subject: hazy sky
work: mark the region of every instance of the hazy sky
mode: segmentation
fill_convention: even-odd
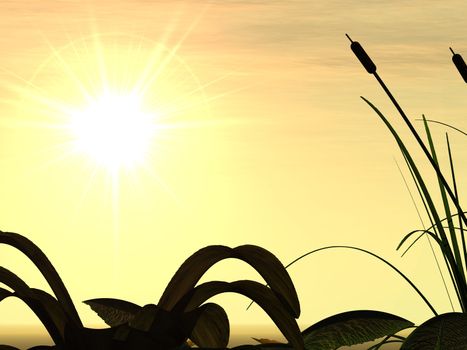
[[[191,254],[209,243],[235,246],[247,243],[260,245],[275,254],[285,264],[309,250],[331,244],[347,244],[366,248],[390,260],[411,278],[441,313],[451,309],[426,240],[421,241],[403,260],[395,250],[400,238],[421,225],[394,159],[409,177],[395,143],[375,113],[359,97],[365,96],[383,111],[419,155],[398,115],[373,77],[366,73],[351,51],[345,33],[361,43],[377,65],[379,72],[419,130],[421,114],[467,130],[465,85],[451,61],[450,47],[467,59],[466,1],[46,1],[0,1],[0,229],[22,233],[38,244],[57,267],[86,325],[98,324],[98,318],[80,301],[100,297],[124,298],[140,304],[155,303],[178,266]],[[92,93],[105,68],[110,85],[122,77],[130,84],[141,76],[145,67],[156,72],[166,57],[160,78],[147,86],[151,108],[181,109],[164,120],[167,125],[182,126],[161,131],[152,145],[146,164],[120,176],[118,186],[88,157],[71,153],[63,129],[52,126],[67,119],[58,113],[56,106],[80,106],[80,86]],[[303,307],[300,322],[304,327],[334,313],[357,309],[373,309],[394,313],[418,323],[430,317],[430,310],[402,279],[373,258],[351,251],[337,250],[317,253],[289,269]],[[259,308],[246,311],[247,298],[229,295],[218,299],[234,323],[273,323]],[[17,251],[1,246],[0,264],[12,270],[33,287],[47,288],[36,271]],[[445,152],[444,132],[449,131],[459,179],[467,176],[466,137],[436,124],[432,129],[441,153]],[[214,267],[203,280],[260,279],[244,262],[227,260]],[[37,323],[22,303],[10,300],[0,303],[0,324]],[[153,56],[156,47],[163,47],[162,56]]]

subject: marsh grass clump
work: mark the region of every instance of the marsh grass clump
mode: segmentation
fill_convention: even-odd
[[[436,148],[431,133],[429,122],[439,123],[449,127],[466,136],[464,131],[438,121],[428,121],[423,114],[422,119],[426,136],[426,142],[422,139],[384,82],[378,74],[376,66],[360,44],[354,41],[346,34],[351,43],[351,48],[368,73],[374,76],[395,106],[430,163],[435,173],[442,204],[435,204],[433,196],[435,190],[429,188],[410,152],[394,127],[376,106],[365,98],[361,97],[377,114],[392,134],[404,158],[430,223],[430,227],[412,231],[404,236],[397,247],[398,251],[412,239],[412,243],[405,249],[403,256],[422,236],[427,236],[441,253],[449,275],[449,279],[453,286],[458,304],[458,310],[449,313],[439,314],[419,289],[405,275],[386,260],[373,253],[357,247],[347,246],[332,246],[316,249],[301,256],[285,267],[288,267],[307,256],[322,250],[341,248],[357,250],[370,255],[387,264],[409,283],[430,309],[435,316],[418,326],[407,338],[397,334],[401,329],[386,327],[381,323],[381,315],[374,311],[367,311],[364,318],[361,314],[343,313],[332,317],[341,319],[340,323],[334,324],[333,337],[344,340],[333,344],[338,346],[355,344],[376,339],[375,334],[368,331],[378,326],[382,340],[368,349],[375,350],[389,343],[400,343],[400,350],[467,350],[467,264],[466,231],[467,224],[466,213],[461,207],[458,188],[459,181],[456,177],[454,164],[448,135],[446,132],[446,143],[448,152],[450,181],[440,167]],[[451,50],[453,54],[452,60],[466,83],[467,81],[467,67],[462,57]],[[348,333],[349,328],[362,336],[351,339]],[[412,328],[413,324],[407,323],[406,328]],[[355,323],[363,320],[358,328]],[[309,344],[305,338],[305,345]]]
[[[421,298],[435,316],[417,327],[411,322],[395,315],[372,310],[364,310],[345,312],[332,316],[313,325],[302,332],[306,348],[310,350],[328,350],[379,340],[367,350],[376,350],[388,344],[395,343],[399,344],[401,350],[467,350],[467,254],[466,241],[467,225],[466,212],[462,209],[458,188],[459,181],[456,177],[454,164],[448,134],[446,134],[446,143],[448,152],[450,184],[440,167],[436,148],[431,133],[429,123],[441,124],[462,134],[467,135],[464,131],[445,123],[433,120],[427,120],[423,114],[422,119],[426,137],[424,142],[384,82],[377,73],[377,67],[359,43],[353,40],[346,34],[351,43],[351,49],[368,73],[374,75],[406,123],[434,170],[438,184],[438,190],[441,196],[441,204],[435,204],[433,197],[434,190],[429,188],[410,152],[394,127],[375,105],[365,98],[361,97],[377,114],[392,134],[404,158],[430,223],[430,227],[411,231],[405,235],[396,248],[398,250],[412,241],[404,251],[402,256],[415,245],[421,237],[426,236],[432,241],[441,253],[456,295],[459,310],[447,313],[439,314],[420,290],[406,275],[385,259],[369,251],[358,247],[341,245],[322,247],[305,253],[286,265],[287,268],[308,256],[324,250],[337,249],[346,249],[355,250],[369,255],[383,262],[404,279]],[[452,60],[466,83],[467,81],[467,67],[462,57],[451,49],[453,56]],[[403,330],[415,329],[407,338],[398,333]]]

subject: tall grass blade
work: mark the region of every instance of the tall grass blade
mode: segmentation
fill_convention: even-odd
[[[19,250],[29,258],[39,270],[42,274],[51,288],[58,300],[69,317],[77,326],[83,326],[70,296],[58,273],[44,253],[31,241],[25,237],[16,233],[0,231],[0,244],[7,244]]]
[[[446,193],[445,187],[439,176],[438,176],[438,182],[446,215],[448,224],[451,241],[453,248],[454,257],[463,282],[463,285],[466,286],[465,273],[464,275],[462,260],[460,253],[455,230],[453,224],[451,217],[451,212],[448,199]],[[436,165],[440,168],[435,148],[431,134],[428,124],[424,115],[422,115],[429,145],[432,157]],[[467,292],[467,286],[463,289]]]
[[[442,122],[434,120],[428,119],[425,120],[428,122],[434,123],[449,127],[450,128],[457,131],[458,132],[466,136],[467,136],[467,133],[449,124]],[[418,121],[423,121],[423,119],[415,119]]]
[[[397,161],[395,161],[396,165],[401,176],[403,180],[404,184],[411,199],[413,205],[416,211],[418,217],[420,221],[423,228],[425,228],[425,225],[423,220],[421,214],[414,197],[406,179]],[[406,163],[408,162],[405,159]],[[426,205],[425,208],[426,210]]]
[[[439,236],[435,227],[432,216],[428,207],[426,201],[422,192],[412,169],[405,155],[404,155],[404,160],[408,168],[421,200],[431,225],[427,230],[429,231],[433,228],[435,234],[438,238]],[[454,307],[451,296],[447,287],[446,280],[441,269],[439,262],[430,239],[427,236],[427,240],[434,259],[449,301],[452,309],[454,312]],[[447,267],[452,282],[454,278],[447,259],[443,253],[443,258]],[[419,238],[426,234],[423,234],[418,238],[405,250],[401,256],[402,257],[406,254],[411,247],[417,242]],[[399,167],[399,169],[410,194],[410,190]],[[460,296],[456,287],[455,286],[455,290],[457,294],[458,300],[460,300]],[[423,220],[420,218],[423,227],[424,227]],[[420,216],[418,209],[417,208],[417,212]],[[414,201],[411,195],[413,203]],[[417,205],[414,203],[415,207]]]
[[[418,232],[422,232],[422,234],[416,238],[404,252],[403,252],[402,256],[404,256],[413,245],[422,237],[429,231],[433,229],[434,231],[436,228],[435,224],[429,227],[429,228],[421,230],[416,230],[412,231],[405,236],[404,236],[403,240],[399,243],[396,249],[397,250],[399,250],[408,237],[407,236]],[[437,242],[439,239],[439,235],[437,235],[435,231],[431,233],[437,238]],[[460,227],[454,227],[455,231],[456,230],[462,231],[464,229]],[[450,216],[453,218],[459,214],[454,214]],[[445,218],[441,220],[441,222],[445,221],[449,218]],[[442,226],[446,229],[448,227]]]
[[[440,238],[447,246],[446,250],[447,254],[446,256],[448,269],[452,269],[453,284],[457,292],[459,298],[459,302],[463,311],[467,311],[467,297],[466,286],[455,260],[451,248],[448,244],[448,239],[445,233],[435,206],[432,200],[428,190],[421,175],[416,165],[407,149],[397,133],[381,112],[369,101],[363,97],[361,97],[377,114],[389,129],[396,141],[401,151],[407,159],[408,162],[413,171],[417,181],[426,200],[429,208],[439,232]],[[431,156],[428,153],[428,155],[431,160]]]
[[[413,135],[429,161],[436,173],[438,178],[441,180],[453,203],[461,214],[461,218],[467,226],[467,217],[462,214],[462,210],[459,203],[450,187],[449,186],[440,169],[434,161],[424,143],[421,139],[418,133],[392,94],[383,81],[379,76],[375,71],[373,74],[396,108],[409,128]],[[362,97],[368,104],[370,102]],[[377,108],[373,106],[374,109]],[[383,115],[384,121],[385,119]]]
[[[452,181],[453,182],[454,194],[459,201],[459,197],[457,187],[457,183],[455,174],[452,154],[448,135],[446,132],[446,139],[450,165]],[[462,221],[459,215],[459,226],[461,238],[464,257],[464,261],[466,269],[467,269],[467,253],[465,237],[464,226]]]
[[[425,303],[435,315],[439,315],[434,308],[428,300],[418,288],[414,284],[411,280],[391,263],[383,258],[367,250],[358,247],[341,245],[336,245],[332,246],[328,246],[315,249],[304,254],[295,259],[285,267],[287,268],[293,265],[304,258],[312,254],[322,251],[332,249],[347,249],[359,251],[372,256],[376,258],[384,263],[390,267],[402,277],[415,291],[422,299]]]
[[[412,168],[404,153],[403,155],[405,161],[422,202],[431,225],[427,230],[433,229],[433,231],[438,238],[439,235],[431,213],[428,207],[427,202],[422,191]],[[454,307],[452,301],[449,291],[447,287],[446,281],[439,264],[438,258],[437,258],[430,240],[428,237],[428,242],[437,266],[441,278],[453,311],[454,311]],[[443,258],[445,262],[451,281],[454,281],[453,273],[448,261],[447,256],[443,254]],[[460,300],[460,295],[458,289],[456,285],[454,285],[455,292],[458,300]],[[408,251],[409,247],[402,255],[402,256]],[[441,222],[445,220],[443,219]]]
[[[403,155],[404,159],[404,160],[409,171],[411,175],[413,181],[415,185],[423,204],[426,213],[431,225],[431,227],[435,226],[434,221],[426,200],[422,191],[412,168],[404,153]],[[434,231],[436,235],[439,235],[435,227]]]
[[[417,237],[404,252],[403,256],[419,239],[426,234],[432,237],[436,242],[439,246],[442,251],[446,249],[443,243],[435,234],[428,230],[414,230],[403,237],[396,249],[397,250],[399,250],[406,240],[416,233],[422,232],[422,234]]]

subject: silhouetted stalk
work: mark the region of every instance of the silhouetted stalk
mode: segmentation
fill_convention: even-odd
[[[461,55],[454,52],[452,48],[449,48],[453,55],[452,60],[459,72],[462,77],[467,84],[467,66]]]
[[[361,248],[357,247],[341,245],[337,245],[333,246],[328,246],[319,248],[306,253],[300,256],[284,267],[287,268],[286,269],[300,260],[311,254],[324,250],[340,248],[349,249],[360,251],[370,255],[377,258],[389,266],[408,282],[411,286],[423,300],[433,313],[436,317],[438,314],[434,308],[431,304],[423,294],[414,284],[411,280],[392,264],[383,258],[371,252]],[[252,305],[254,301],[251,301],[247,308],[248,309]]]
[[[417,240],[423,236],[426,236],[429,245],[435,261],[438,271],[440,275],[452,309],[454,312],[454,307],[449,291],[447,287],[446,281],[442,272],[441,267],[437,258],[432,244],[429,236],[425,232],[417,238],[404,252],[401,256],[402,258],[407,252],[411,246],[413,246]],[[427,231],[420,212],[411,191],[403,173],[397,162],[396,164],[406,187],[407,191],[408,191],[421,223],[424,230],[422,231]],[[417,185],[417,190],[421,196],[420,190],[416,181],[415,182]],[[425,202],[424,204],[426,209],[429,214],[429,212]],[[423,195],[422,198],[423,200]]]
[[[437,175],[448,193],[450,197],[457,209],[463,221],[467,226],[467,219],[463,212],[461,207],[456,197],[447,182],[444,176],[434,160],[412,124],[405,114],[404,112],[383,81],[375,71],[374,75],[375,77],[389,97],[401,115],[419,144],[435,171],[436,171]]]
[[[442,243],[440,246],[444,255],[448,261],[447,267],[452,270],[454,279],[453,280],[454,288],[458,288],[459,302],[463,312],[467,312],[467,287],[458,266],[455,261],[451,246],[441,223],[441,220],[427,187],[415,163],[406,147],[394,128],[383,114],[369,101],[363,97],[360,97],[375,111],[391,132],[404,156],[408,162],[409,166],[413,171],[416,180],[419,184],[424,197],[425,197],[428,206],[433,217],[434,222],[439,232],[439,237]]]
[[[454,193],[457,199],[458,197],[459,199],[457,188],[457,184],[454,169],[453,160],[448,135],[446,132],[446,139],[449,158],[450,164],[451,175],[453,183]],[[462,220],[459,219],[459,228],[461,235],[462,246],[464,255],[464,263],[467,270],[467,252],[465,238],[463,225]]]
[[[466,136],[467,136],[467,133],[449,124],[434,120],[426,119],[427,122],[437,123],[438,124],[448,127],[457,131]],[[423,119],[414,119],[417,121],[423,121]]]
[[[357,247],[341,245],[336,245],[334,246],[328,246],[319,248],[306,253],[297,258],[287,265],[285,267],[286,269],[300,260],[311,254],[324,250],[340,248],[349,249],[360,251],[370,255],[378,259],[383,262],[389,266],[408,282],[411,286],[423,300],[433,313],[436,317],[438,314],[434,308],[431,304],[423,294],[405,274],[404,274],[392,264],[383,258],[371,252],[361,248]]]
[[[354,41],[346,34],[347,38],[351,41],[351,48],[357,57],[364,66],[368,73],[373,74],[394,105],[404,120],[430,162],[447,191],[451,199],[455,205],[466,226],[467,224],[467,217],[465,216],[459,203],[453,192],[445,179],[439,168],[433,159],[428,150],[410,121],[382,79],[381,79],[376,71],[376,67],[370,58],[359,43]],[[460,68],[456,64],[456,67]]]
[[[427,122],[423,115],[423,119],[427,135],[430,151],[426,146],[401,107],[377,72],[376,66],[358,42],[354,42],[346,33],[347,38],[351,41],[351,49],[362,64],[369,74],[373,74],[400,114],[425,154],[436,173],[440,189],[443,204],[448,220],[448,229],[451,240],[449,241],[440,220],[437,210],[432,201],[431,197],[415,164],[405,146],[395,130],[380,111],[370,102],[362,97],[374,110],[380,117],[389,129],[395,138],[411,170],[415,176],[415,182],[420,185],[423,194],[421,197],[426,199],[429,209],[428,213],[429,217],[431,212],[435,226],[435,233],[440,239],[439,243],[449,271],[462,311],[467,313],[467,285],[462,258],[457,240],[456,230],[454,227],[450,211],[450,205],[446,193],[456,208],[459,216],[460,222],[467,226],[467,218],[459,203],[458,195],[453,192],[442,173],[437,160],[434,146]],[[467,67],[461,56],[454,53],[451,48],[453,55],[453,61],[466,83]],[[464,260],[467,265],[465,248],[464,250]],[[461,235],[463,236],[462,224],[461,226]],[[452,160],[450,157],[451,165],[452,167]]]
[[[451,242],[453,247],[453,251],[456,263],[459,268],[460,276],[463,280],[463,284],[465,287],[465,276],[463,268],[463,264],[458,245],[456,234],[454,227],[448,199],[447,200],[445,189],[442,184],[438,176],[438,181],[442,198],[444,204],[448,227],[450,234]],[[439,164],[436,153],[434,145],[429,128],[424,115],[422,115],[423,117],[425,127],[430,148],[432,156],[439,169]]]

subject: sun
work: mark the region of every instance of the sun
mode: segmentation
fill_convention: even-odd
[[[157,129],[157,115],[156,111],[144,112],[140,97],[133,93],[119,93],[107,92],[92,100],[82,109],[71,113],[69,126],[73,139],[73,147],[75,151],[88,155],[99,165],[112,172],[117,171],[123,168],[130,169],[143,163],[149,151]]]

